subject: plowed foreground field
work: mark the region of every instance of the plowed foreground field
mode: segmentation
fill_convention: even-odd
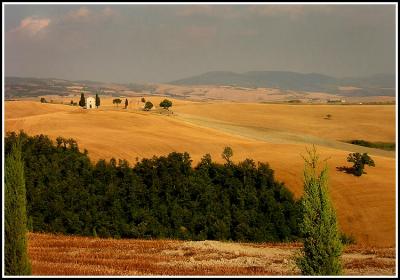
[[[132,276],[143,275],[299,275],[299,271],[294,262],[294,257],[302,244],[268,244],[236,243],[213,241],[190,241],[158,240],[130,240],[126,239],[118,240],[31,233],[27,236],[29,240],[29,254],[31,259],[33,275],[128,275]],[[396,275],[395,248],[381,248],[350,246],[345,249],[342,259],[344,270],[344,275]]]
[[[396,163],[395,152],[366,148],[344,143],[337,140],[361,139],[371,141],[395,142],[396,129],[395,118],[396,109],[395,105],[287,105],[223,102],[197,102],[173,100],[172,114],[158,108],[149,112],[140,111],[140,98],[128,98],[130,105],[125,110],[122,102],[117,109],[112,103],[112,98],[102,98],[102,105],[99,109],[87,110],[73,106],[57,104],[42,104],[36,101],[5,101],[5,131],[17,131],[21,129],[32,135],[43,133],[54,139],[58,136],[71,137],[77,140],[80,148],[86,148],[93,161],[103,158],[123,158],[134,164],[137,158],[151,157],[155,155],[165,155],[172,151],[189,152],[195,165],[204,154],[209,153],[215,161],[222,162],[221,153],[225,146],[231,146],[234,152],[233,161],[237,162],[248,158],[269,163],[277,179],[284,182],[289,189],[299,198],[303,191],[302,180],[304,163],[301,154],[305,154],[305,148],[314,143],[322,159],[328,158],[330,193],[337,212],[341,230],[349,235],[353,235],[359,245],[379,247],[395,247],[396,227]],[[348,153],[355,152],[369,152],[377,167],[366,167],[367,174],[358,177],[338,171],[336,167],[351,166],[346,160]],[[157,106],[162,97],[145,97]],[[327,114],[333,115],[330,120],[324,119]],[[63,100],[69,103],[70,99]]]

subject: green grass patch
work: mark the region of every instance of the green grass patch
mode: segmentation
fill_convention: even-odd
[[[350,140],[348,141],[343,141],[345,142],[356,145],[362,146],[379,149],[390,151],[394,151],[396,147],[396,143],[386,142],[371,142],[363,140]]]
[[[349,245],[356,244],[356,240],[354,236],[352,235],[348,235],[342,232],[341,234],[340,232],[340,239],[342,243],[342,244],[347,245]]]

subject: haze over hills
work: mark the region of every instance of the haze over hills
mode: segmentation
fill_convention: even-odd
[[[52,78],[13,77],[5,77],[5,98],[7,99],[19,97],[37,97],[47,95],[51,95],[66,96],[84,93],[94,94],[100,91],[104,95],[116,96],[125,95],[130,95],[134,93],[141,93],[142,91],[151,92],[156,88],[150,84],[139,84],[133,83],[127,84],[109,83],[85,80],[72,81],[64,79]]]
[[[395,74],[377,74],[367,77],[360,77],[338,78],[316,73],[309,73],[305,74],[296,72],[286,71],[251,71],[243,73],[238,73],[226,71],[211,71],[203,74],[169,82],[170,84],[181,85],[220,85],[227,86],[231,85],[254,88],[257,87],[272,88],[276,88],[284,90],[305,91],[314,91],[338,94],[343,94],[340,87],[352,87],[356,95],[395,96]]]
[[[284,71],[251,71],[243,73],[224,71],[213,71],[164,84],[148,83],[130,83],[126,84],[84,80],[70,81],[65,79],[49,78],[5,77],[5,99],[20,97],[37,97],[47,95],[69,96],[83,93],[94,94],[100,91],[102,95],[117,96],[135,96],[143,94],[152,95],[161,95],[179,98],[232,100],[250,102],[305,100],[353,99],[360,97],[362,102],[366,98],[374,99],[387,98],[392,98],[396,96],[395,81],[395,75],[387,74],[378,74],[367,77],[360,77],[338,78],[316,73],[305,74],[296,72]],[[325,96],[318,96],[321,92]]]

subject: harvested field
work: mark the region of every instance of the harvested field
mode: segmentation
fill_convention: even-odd
[[[305,153],[305,147],[314,142],[322,159],[328,158],[330,193],[336,209],[341,230],[349,235],[353,235],[359,244],[380,247],[395,246],[396,222],[396,160],[394,152],[383,151],[339,142],[335,139],[362,139],[370,141],[395,142],[395,105],[383,105],[347,106],[341,105],[282,105],[223,102],[194,102],[183,100],[173,100],[172,114],[164,115],[157,111],[143,112],[138,109],[140,98],[128,98],[131,102],[127,109],[123,109],[122,103],[118,108],[112,104],[112,98],[103,98],[101,108],[93,110],[85,110],[74,106],[54,104],[43,104],[32,101],[5,101],[5,131],[17,131],[21,129],[32,135],[43,133],[54,139],[58,136],[71,137],[77,140],[80,148],[86,148],[92,160],[116,158],[126,159],[131,163],[135,163],[135,159],[167,154],[174,151],[181,152],[189,152],[195,164],[208,152],[216,162],[222,162],[221,153],[225,146],[230,145],[234,152],[232,161],[241,161],[247,158],[269,163],[277,179],[284,182],[297,198],[303,193],[302,179],[304,163],[300,155]],[[358,177],[338,171],[337,167],[348,166],[346,159],[349,151],[368,151],[376,163],[376,167],[366,167],[367,174]],[[157,105],[164,97],[145,97]],[[324,116],[329,113],[333,115],[332,120],[325,120]]]
[[[33,233],[28,233],[29,254],[32,262],[32,269],[33,275],[182,275],[299,275],[299,271],[294,262],[293,258],[302,245],[298,243],[263,244],[210,241],[143,240],[127,239],[118,240]],[[384,248],[362,247],[352,245],[346,248],[343,255],[344,275],[395,275],[395,248]]]
[[[394,142],[396,137],[395,128],[395,106],[391,105],[298,105],[243,103],[226,102],[222,104],[218,103],[207,103],[205,102],[182,105],[175,108],[176,113],[183,113],[189,117],[205,118],[209,121],[214,120],[230,124],[235,124],[245,127],[269,129],[309,135],[332,140],[353,139],[362,139],[371,141]],[[330,120],[325,119],[327,113],[331,115]]]

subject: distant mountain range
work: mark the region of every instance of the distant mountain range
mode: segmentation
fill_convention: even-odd
[[[255,88],[259,87],[268,88],[278,88],[282,90],[324,92],[347,95],[351,87],[351,91],[358,95],[384,95],[395,96],[395,74],[378,74],[367,77],[363,77],[357,78],[353,77],[347,78],[337,78],[316,73],[311,73],[305,74],[296,72],[284,71],[253,71],[242,73],[238,73],[226,71],[215,71],[170,82],[170,84],[179,85],[208,85],[231,86],[237,86]]]
[[[294,91],[298,94],[306,92],[323,92],[345,97],[389,96],[393,97],[396,96],[395,82],[396,82],[395,75],[385,74],[378,74],[367,77],[361,77],[337,78],[316,73],[302,74],[302,73],[283,71],[252,71],[243,73],[239,73],[224,71],[215,71],[170,82],[169,84],[183,86],[202,85],[243,87],[250,88],[276,88],[282,91]],[[166,93],[162,90],[159,92],[160,85],[155,84],[133,83],[126,84],[112,83],[107,83],[84,80],[76,81],[54,78],[5,77],[5,98],[8,99],[16,97],[35,97],[45,95],[55,95],[66,96],[83,92],[94,94],[100,90],[102,93],[114,96],[138,94],[144,92],[155,94],[164,93],[173,96],[173,93]]]

